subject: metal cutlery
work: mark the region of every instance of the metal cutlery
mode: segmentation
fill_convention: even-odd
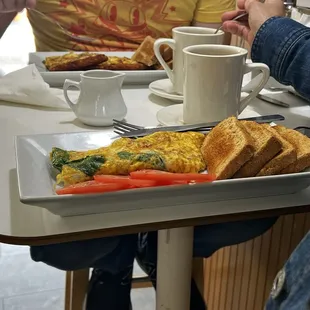
[[[35,9],[27,9],[29,10],[39,14],[47,18],[58,26],[62,31],[64,33],[68,36],[76,40],[87,42],[91,42],[95,40],[94,38],[91,38],[87,36],[82,35],[78,35],[74,34],[63,27],[58,21],[44,13]]]
[[[257,97],[259,99],[272,104],[287,108],[291,107],[290,106],[289,104],[281,101],[277,99],[273,98],[267,96],[262,94],[258,94]]]
[[[208,131],[220,123],[220,121],[205,123],[189,125],[179,126],[166,126],[162,127],[150,128],[149,129],[127,123],[121,121],[113,120],[114,132],[122,137],[140,137],[148,135],[156,132],[165,131],[183,132],[186,131]],[[255,121],[259,123],[269,123],[275,121],[281,121],[285,120],[285,117],[281,115],[276,114],[274,115],[269,115],[253,117],[240,119],[240,120],[244,120]]]
[[[236,21],[242,18],[243,17],[247,16],[248,14],[249,13],[245,12],[241,14],[232,19],[232,21]],[[214,33],[215,34],[217,34],[219,30],[220,31],[223,27],[223,25],[220,25],[216,30]]]

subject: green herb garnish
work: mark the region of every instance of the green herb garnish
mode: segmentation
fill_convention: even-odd
[[[136,156],[135,156],[134,160],[151,164],[151,166],[155,169],[161,170],[165,170],[165,163],[161,156],[155,152],[148,152],[146,153],[141,153]]]
[[[67,164],[70,160],[70,157],[69,152],[56,147],[52,149],[51,156],[51,160],[53,167],[60,171],[62,170],[63,165]]]
[[[120,151],[122,152],[118,152],[117,154],[119,158],[125,160],[129,160],[133,158],[134,154],[126,151]]]
[[[105,158],[102,156],[98,155],[94,155],[92,156],[88,156],[82,159],[77,160],[67,163],[68,166],[81,171],[88,176],[92,176],[100,169],[101,165],[105,163]]]

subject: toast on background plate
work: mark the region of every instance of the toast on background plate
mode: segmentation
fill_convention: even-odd
[[[282,150],[282,145],[279,139],[270,131],[260,124],[256,122],[250,121],[241,121],[248,133],[252,136],[254,143],[255,152],[252,158],[242,166],[234,176],[234,178],[252,177],[257,175],[264,166],[268,162],[278,154]]]
[[[131,58],[133,60],[143,64],[149,67],[155,66],[154,67],[156,70],[160,66],[154,52],[154,44],[156,40],[153,38],[149,36],[148,35],[140,45]],[[172,61],[172,49],[168,46],[163,44],[160,48],[160,52],[163,58],[166,62]]]
[[[280,174],[282,170],[297,160],[297,153],[293,145],[285,139],[272,127],[268,124],[261,124],[263,127],[270,131],[273,135],[277,137],[280,142],[282,146],[282,148],[280,152],[273,158],[261,169],[257,175],[258,176],[268,176],[273,175]]]
[[[149,67],[152,66],[158,62],[154,53],[154,45],[155,39],[150,36],[147,36],[137,49],[131,58],[133,60],[143,64]]]
[[[281,126],[275,126],[274,129],[285,139],[294,146],[297,153],[297,159],[281,171],[282,174],[293,173],[301,172],[310,166],[310,139],[306,136],[299,132],[298,131]]]
[[[203,143],[201,150],[209,173],[215,175],[217,179],[229,179],[247,162],[252,158],[255,152],[255,147],[253,139],[244,126],[236,117],[229,117],[221,122],[215,127],[210,132],[206,137]]]
[[[68,52],[70,53],[60,56],[54,56],[46,57],[44,64],[49,71],[82,71],[87,68],[96,66],[97,65],[108,60],[107,56],[103,54],[84,52],[86,53],[80,53]]]

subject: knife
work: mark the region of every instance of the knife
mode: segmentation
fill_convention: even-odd
[[[203,123],[190,125],[178,126],[170,126],[160,127],[145,129],[140,129],[131,131],[120,135],[122,137],[140,137],[148,135],[157,132],[166,131],[181,132],[200,129],[198,130],[201,131],[208,131],[220,123],[220,121],[214,121],[216,122]],[[277,114],[273,115],[269,115],[253,117],[238,119],[241,120],[254,121],[260,123],[268,123],[276,121],[281,121],[285,120],[285,117],[281,115]]]
[[[288,103],[283,102],[277,99],[266,96],[267,95],[258,94],[257,97],[259,99],[272,104],[288,108],[290,107]]]

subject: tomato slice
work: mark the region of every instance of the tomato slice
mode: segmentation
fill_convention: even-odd
[[[93,181],[88,181],[72,185],[59,189],[55,190],[58,195],[73,194],[83,194],[98,193],[102,193],[116,191],[124,189],[129,188],[129,187],[123,184],[106,184],[97,182],[92,180]]]
[[[129,187],[134,187],[132,188],[139,187],[137,188],[145,187],[149,187],[156,186],[157,182],[153,180],[149,180],[133,179],[131,177],[127,176],[123,176],[105,175],[98,175],[94,176],[94,178],[97,182],[111,184],[123,184]]]
[[[199,181],[207,182],[214,181],[215,177],[209,174],[191,173],[173,173],[155,170],[141,170],[139,171],[131,172],[130,175],[133,179],[153,180],[158,181],[187,181],[192,182],[190,181],[196,182],[194,181],[201,182]]]

